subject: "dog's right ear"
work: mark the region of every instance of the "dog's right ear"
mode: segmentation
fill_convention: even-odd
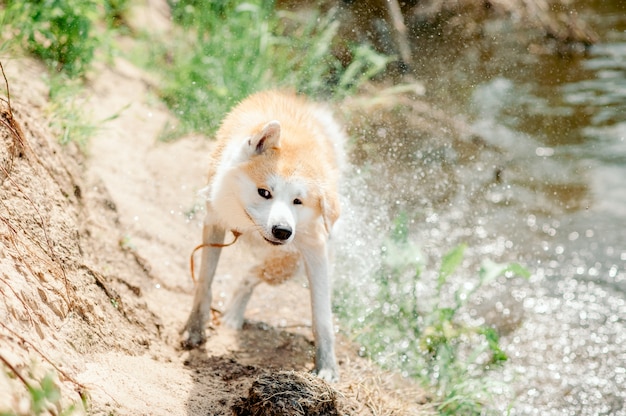
[[[264,125],[260,132],[253,135],[248,141],[248,145],[252,151],[253,154],[260,154],[269,149],[274,148],[278,148],[280,144],[281,127],[279,121],[273,120]]]
[[[333,196],[329,196],[320,198],[320,206],[325,229],[329,236],[333,227],[333,226],[339,217],[340,213],[340,206],[339,202],[337,198]]]

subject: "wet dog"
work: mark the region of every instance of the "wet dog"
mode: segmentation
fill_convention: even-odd
[[[331,311],[331,292],[328,242],[333,226],[340,214],[337,190],[343,152],[344,134],[328,110],[293,94],[269,91],[252,95],[234,108],[225,118],[217,134],[217,142],[212,158],[207,189],[206,214],[203,231],[203,244],[199,281],[196,288],[192,310],[183,331],[182,346],[193,349],[206,341],[205,325],[210,316],[212,296],[211,287],[221,251],[219,244],[223,243],[226,231],[231,231],[260,255],[261,262],[251,266],[240,287],[236,290],[223,318],[224,324],[237,329],[242,327],[245,309],[255,287],[261,280],[274,285],[290,278],[303,266],[310,284],[313,330],[316,348],[315,369],[318,376],[331,382],[339,379],[334,349],[334,335]]]

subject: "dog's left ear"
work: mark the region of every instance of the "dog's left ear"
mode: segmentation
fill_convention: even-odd
[[[336,197],[322,196],[320,199],[320,206],[326,232],[330,235],[333,226],[339,217],[340,213],[340,205],[338,200]]]
[[[280,143],[281,127],[279,121],[273,120],[264,125],[260,132],[256,133],[248,140],[248,144],[252,150],[254,154],[260,154],[271,148],[278,148]]]

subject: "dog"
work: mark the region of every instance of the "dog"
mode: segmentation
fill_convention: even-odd
[[[292,93],[276,91],[266,91],[251,95],[236,106],[224,119],[216,135],[217,142],[212,157],[207,189],[206,214],[203,229],[203,244],[199,280],[195,290],[192,310],[182,332],[182,346],[189,350],[206,342],[205,323],[210,318],[212,296],[211,287],[226,232],[231,231],[260,255],[260,263],[252,264],[241,284],[236,290],[221,320],[225,325],[237,329],[243,326],[245,308],[257,284],[263,281],[274,285],[291,278],[303,265],[309,283],[315,346],[315,374],[326,381],[338,381],[338,370],[334,348],[334,334],[331,309],[331,292],[329,254],[329,241],[332,229],[340,214],[338,189],[343,158],[344,132],[329,110]]]

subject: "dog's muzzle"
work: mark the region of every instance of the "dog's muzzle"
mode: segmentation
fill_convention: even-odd
[[[280,224],[272,226],[271,235],[272,233],[272,238],[263,237],[266,241],[274,245],[281,245],[286,243],[292,235],[294,230],[289,226]]]
[[[272,227],[272,234],[277,240],[284,241],[288,240],[291,236],[293,232],[291,227],[287,225],[276,225]]]

